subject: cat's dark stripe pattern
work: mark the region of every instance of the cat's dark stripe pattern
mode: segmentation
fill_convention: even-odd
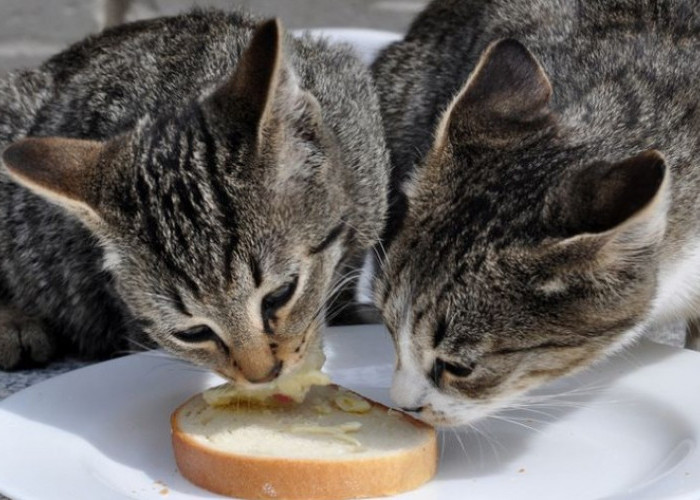
[[[421,409],[421,415],[437,424],[465,424],[498,408],[541,383],[585,367],[643,334],[676,320],[695,318],[700,305],[700,214],[700,112],[696,68],[700,66],[700,3],[696,0],[615,0],[599,2],[580,0],[435,0],[416,18],[404,40],[385,49],[373,66],[392,164],[390,220],[385,233],[387,252],[375,282],[376,302],[395,337],[400,357],[392,394],[399,404]],[[437,360],[474,370],[431,370]]]
[[[387,202],[388,162],[376,96],[368,69],[346,48],[310,38],[287,36],[278,21],[263,21],[243,14],[196,10],[187,14],[126,24],[82,40],[34,70],[16,72],[0,82],[0,149],[5,149],[0,186],[0,368],[12,368],[27,362],[44,362],[63,349],[87,356],[104,356],[135,347],[126,338],[155,342],[176,354],[233,378],[259,381],[294,368],[309,355],[318,357],[320,329],[328,296],[343,262],[355,262],[376,242],[383,227]],[[299,277],[294,294],[264,322],[262,299]],[[340,238],[345,224],[355,230],[351,239]]]

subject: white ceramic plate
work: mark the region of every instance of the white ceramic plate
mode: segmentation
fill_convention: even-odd
[[[540,394],[562,394],[530,409],[511,411],[477,426],[478,430],[444,431],[441,463],[437,479],[400,499],[476,500],[675,499],[700,499],[700,454],[697,448],[700,429],[700,354],[644,343],[582,374],[555,383]],[[170,446],[169,415],[178,405],[194,393],[220,381],[217,377],[156,353],[134,355],[80,369],[33,386],[0,402],[0,491],[16,500],[204,499],[218,497],[193,486],[177,473]],[[335,381],[388,404],[394,350],[383,327],[334,327],[327,331],[327,370]]]

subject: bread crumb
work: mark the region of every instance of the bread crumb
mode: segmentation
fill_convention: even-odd
[[[525,468],[522,468],[518,470],[518,473],[525,473],[526,469],[525,471]]]
[[[153,485],[161,487],[160,491],[159,489],[159,494],[165,496],[169,494],[169,489],[165,483],[161,480],[156,480]]]

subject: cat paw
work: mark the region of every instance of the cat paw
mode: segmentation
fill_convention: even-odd
[[[26,316],[12,309],[0,309],[0,369],[7,370],[48,363],[54,353],[55,347],[52,337],[47,333],[41,322]]]

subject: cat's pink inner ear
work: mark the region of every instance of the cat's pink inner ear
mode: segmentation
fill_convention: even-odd
[[[542,67],[532,53],[517,40],[507,39],[492,43],[483,53],[480,60],[462,89],[445,112],[437,136],[456,142],[502,148],[515,147],[529,136],[551,126],[552,118],[548,105],[552,92],[552,87]]]
[[[282,65],[283,51],[282,45],[283,37],[283,29],[278,19],[271,19],[261,24],[255,31],[251,40],[238,61],[234,73],[209,99],[215,109],[222,111],[236,120],[245,120],[258,127],[265,122],[272,109],[275,91],[279,83]]]
[[[103,143],[94,141],[60,138],[27,138],[10,145],[1,156],[8,171],[14,179],[41,195],[59,202],[76,202],[92,206],[97,204],[99,176],[98,162],[103,148]]]

